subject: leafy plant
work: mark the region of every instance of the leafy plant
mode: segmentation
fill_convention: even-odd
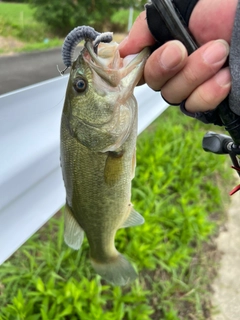
[[[28,4],[16,3],[6,3],[0,2],[0,35],[6,36],[10,36],[16,37],[22,40],[26,40],[30,42],[35,41],[43,40],[46,36],[46,32],[50,31],[43,23],[39,23],[35,21],[34,14],[35,10],[31,8]]]
[[[4,264],[0,268],[0,320],[48,320],[52,319],[91,320],[99,319],[108,320],[145,320],[152,319],[173,320],[204,319],[204,313],[209,312],[207,283],[212,275],[213,261],[211,247],[211,240],[223,218],[223,205],[220,191],[216,181],[223,181],[226,186],[228,181],[225,172],[225,157],[202,152],[200,137],[204,134],[206,127],[179,114],[175,108],[170,108],[139,136],[137,147],[137,163],[136,176],[133,182],[132,199],[136,210],[145,216],[146,223],[141,226],[118,230],[116,241],[116,248],[130,259],[139,271],[139,280],[124,288],[112,287],[95,275],[89,263],[88,254],[88,244],[85,240],[80,251],[73,251],[63,243],[63,218],[58,215],[52,219]]]
[[[112,31],[123,32],[127,32],[128,22],[129,14],[129,10],[125,9],[121,9],[123,10],[118,10],[112,14],[111,18],[110,19],[111,27],[110,27]],[[135,20],[140,13],[140,11],[138,10],[134,10],[133,13],[133,21]]]
[[[37,0],[31,0],[32,6],[36,9],[35,16],[40,21],[44,21],[47,25],[51,27],[53,31],[60,35],[65,35],[76,26],[83,25],[90,25],[99,31],[103,31],[104,27],[109,25],[111,15],[120,9],[125,8],[129,8],[130,5],[134,5],[143,9],[144,1],[130,1],[124,0],[120,1],[116,0],[99,0],[91,1],[85,0],[65,1],[51,0],[53,1]]]

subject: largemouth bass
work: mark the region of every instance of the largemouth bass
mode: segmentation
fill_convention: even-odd
[[[134,210],[131,201],[131,181],[134,176],[136,159],[135,155],[137,132],[137,103],[132,91],[141,77],[146,60],[149,54],[149,49],[145,49],[133,57],[120,58],[117,43],[101,43],[106,38],[105,34],[88,34],[85,29],[84,39],[86,44],[77,58],[72,64],[61,121],[61,164],[66,193],[65,220],[65,241],[72,249],[80,249],[85,233],[89,243],[91,263],[96,272],[113,285],[124,285],[132,281],[138,276],[131,264],[116,250],[114,243],[115,236],[118,229],[142,224],[144,220],[142,216]],[[109,32],[107,37],[109,42]],[[71,37],[67,37],[72,41]]]

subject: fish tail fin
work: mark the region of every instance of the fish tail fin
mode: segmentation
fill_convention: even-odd
[[[122,286],[126,285],[130,283],[136,279],[138,275],[133,267],[126,258],[119,253],[118,253],[116,257],[105,263],[95,261],[95,260],[91,258],[91,263],[97,274],[98,274],[104,279],[113,285],[118,286]]]
[[[73,215],[71,208],[66,204],[64,212],[64,239],[66,244],[73,249],[76,250],[80,249],[81,246],[84,238],[84,232],[82,228],[81,228],[76,220]]]

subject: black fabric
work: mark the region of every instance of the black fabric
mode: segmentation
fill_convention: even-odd
[[[186,24],[187,27],[189,24],[190,17],[193,10],[198,1],[199,0],[175,0],[173,1],[172,1],[175,8],[176,9],[178,10],[181,16],[182,17]]]
[[[216,109],[204,112],[200,112],[192,113],[186,110],[185,105],[185,101],[187,100],[184,100],[180,105],[180,109],[184,114],[188,116],[196,119],[206,124],[210,124],[210,123],[215,125],[222,126],[223,124],[218,114],[217,107]]]
[[[170,106],[178,106],[181,104],[179,103],[171,103],[165,99],[162,95],[161,93],[161,95],[162,99]]]
[[[166,42],[170,40],[173,40],[174,38],[170,33],[158,12],[154,6],[154,5],[150,3],[151,4],[146,4],[145,9],[146,7],[146,13],[147,21],[149,29],[156,41],[156,45],[152,47],[153,51]],[[188,26],[189,20],[192,12],[194,8],[198,1],[199,0],[175,0],[171,2],[173,3],[173,5],[181,20],[186,26]]]
[[[148,26],[149,29],[156,41],[156,46],[155,44],[152,48],[152,52],[153,51],[169,40],[173,40],[173,38],[171,34],[162,20],[161,16],[158,13],[158,12],[152,4],[148,4],[145,6],[146,10],[146,15]]]

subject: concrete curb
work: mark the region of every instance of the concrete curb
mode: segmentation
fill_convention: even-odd
[[[212,286],[214,291],[212,299],[212,304],[214,308],[212,320],[240,320],[240,194],[239,192],[232,196],[230,205],[228,211],[227,221],[224,230],[220,232],[219,236],[216,240],[217,248],[222,255],[217,276]],[[237,182],[239,184],[239,177]]]

